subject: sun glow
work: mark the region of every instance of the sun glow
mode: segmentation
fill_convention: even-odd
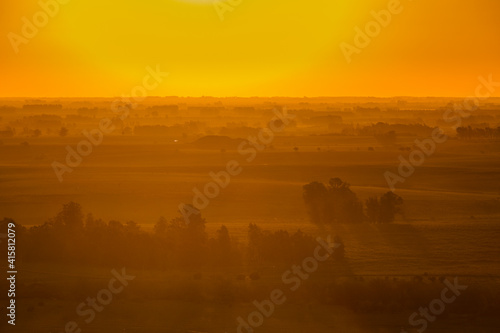
[[[468,95],[471,89],[466,82],[497,67],[496,55],[500,50],[500,44],[494,42],[499,30],[492,7],[500,9],[500,3],[486,0],[458,4],[449,0],[431,4],[424,2],[400,2],[404,9],[360,54],[354,54],[352,63],[347,63],[339,46],[344,42],[352,43],[356,35],[355,27],[363,27],[373,18],[370,13],[387,8],[389,2],[378,0],[364,1],[363,5],[350,1],[317,1],[313,6],[302,1],[272,2],[263,0],[222,2],[231,8],[223,11],[222,21],[212,0],[166,0],[141,3],[88,0],[83,2],[72,1],[60,6],[57,13],[27,43],[19,44],[19,54],[15,53],[8,37],[0,42],[4,80],[0,81],[2,96],[114,96],[136,83],[146,66],[160,65],[171,73],[170,82],[155,93],[169,95],[263,96],[284,95],[298,96],[339,95]],[[10,32],[21,34],[24,16],[29,20],[42,9],[36,1],[21,1],[9,6],[9,16],[4,9],[0,25],[6,36]],[[454,16],[445,14],[450,6],[454,8]],[[467,21],[468,25],[456,25],[457,20]]]

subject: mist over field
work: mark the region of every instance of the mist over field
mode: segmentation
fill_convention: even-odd
[[[449,98],[148,98],[136,106],[123,103],[113,110],[113,99],[0,99],[0,207],[3,232],[16,228],[16,329],[27,332],[267,332],[283,331],[414,332],[422,330],[445,332],[495,332],[499,329],[500,231],[500,100],[493,98],[482,104],[469,117],[442,117],[462,100]],[[8,279],[1,287],[9,291]]]

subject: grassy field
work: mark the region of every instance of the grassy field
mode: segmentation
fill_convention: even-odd
[[[367,147],[376,145],[373,138],[319,137],[284,137],[275,139],[275,149],[259,153],[253,162],[247,163],[245,157],[233,151],[222,153],[217,150],[195,150],[191,146],[149,142],[145,139],[133,140],[134,144],[126,147],[127,138],[111,138],[100,146],[72,172],[64,174],[63,182],[59,183],[51,167],[53,160],[65,161],[65,145],[50,143],[46,137],[28,146],[20,146],[14,138],[0,146],[0,212],[24,225],[40,224],[57,213],[62,204],[72,200],[80,203],[86,211],[106,220],[114,219],[124,221],[132,220],[145,226],[154,224],[161,215],[169,218],[176,216],[179,203],[192,203],[194,186],[202,189],[211,179],[209,173],[223,171],[228,160],[236,160],[242,164],[243,170],[241,174],[232,178],[230,185],[214,198],[203,212],[209,223],[224,224],[259,222],[268,224],[275,220],[286,223],[305,223],[307,218],[302,200],[302,186],[312,181],[326,181],[334,176],[350,183],[361,199],[386,192],[388,187],[384,177],[384,171],[397,172],[398,155],[408,156],[395,149],[376,147],[376,151],[368,151]],[[465,144],[451,140],[438,148],[437,152],[426,160],[404,184],[398,184],[396,192],[405,199],[406,221],[441,220],[463,220],[484,215],[499,214],[500,178],[500,147],[485,143]],[[68,144],[76,145],[78,138],[67,138]],[[298,142],[302,142],[297,153],[292,149]]]
[[[274,149],[259,153],[251,164],[235,151],[199,150],[188,144],[178,145],[151,138],[142,138],[129,145],[127,139],[112,137],[99,147],[59,183],[50,165],[54,159],[64,161],[66,144],[75,145],[80,138],[67,138],[65,145],[45,137],[26,146],[19,145],[21,139],[7,139],[0,148],[0,217],[11,217],[26,226],[42,223],[59,212],[62,204],[72,201],[80,202],[85,212],[106,220],[135,221],[149,231],[160,216],[176,217],[179,203],[191,203],[194,187],[202,188],[210,179],[209,172],[223,171],[228,160],[240,161],[244,170],[201,212],[206,217],[209,234],[225,223],[234,238],[246,243],[248,223],[256,223],[265,230],[301,230],[314,235],[341,235],[346,246],[346,260],[341,264],[326,263],[309,283],[325,284],[345,277],[394,278],[410,279],[416,275],[459,277],[466,279],[473,285],[497,287],[500,279],[500,220],[499,198],[500,194],[500,146],[487,143],[464,143],[451,140],[441,146],[404,184],[400,184],[396,191],[405,200],[404,213],[393,225],[339,225],[327,230],[320,230],[309,222],[302,199],[302,185],[316,180],[325,182],[335,176],[349,182],[361,200],[388,191],[383,172],[397,170],[398,155],[408,156],[397,149],[378,146],[372,138],[356,137],[280,137],[275,140]],[[162,299],[162,288],[192,280],[192,273],[133,271],[139,281],[103,311],[91,324],[81,327],[86,332],[236,332],[236,318],[253,311],[253,304],[247,303],[221,304],[209,301],[198,302],[173,299],[168,291]],[[61,267],[20,263],[22,287],[62,292],[58,297],[38,291],[19,300],[19,332],[61,332],[64,323],[75,318],[75,306],[107,284],[110,268]],[[312,301],[305,304],[291,299],[259,328],[258,332],[292,331],[297,332],[397,332],[408,323],[408,310],[391,313],[357,313],[343,307],[329,306]],[[429,326],[428,332],[496,332],[500,324],[495,318],[450,315]],[[287,267],[236,267],[228,272],[204,272],[203,280],[208,286],[221,277],[236,284],[235,275],[260,271],[259,291],[268,292],[281,283],[281,274]],[[150,282],[163,287],[150,291],[147,287]]]
[[[215,333],[236,332],[238,325],[235,318],[252,312],[255,308],[251,304],[234,306],[168,301],[115,301],[90,324],[81,324],[82,332],[138,333],[149,332],[153,333],[176,332],[211,332]],[[308,305],[306,311],[303,305],[291,304],[284,304],[254,332],[281,332],[285,331],[304,332],[342,332],[365,333],[373,332],[384,333],[398,333],[407,324],[409,313],[385,314],[357,314],[339,307],[331,307],[315,304]],[[56,333],[63,332],[63,323],[77,318],[71,309],[76,304],[69,302],[53,301],[40,306],[41,300],[32,299],[28,304],[36,310],[22,311],[20,319],[23,323],[17,327],[18,331],[38,333]],[[498,331],[499,320],[493,317],[482,319],[472,316],[448,316],[430,324],[427,332],[462,333],[494,333]]]
[[[17,329],[23,332],[63,332],[65,323],[75,321],[84,332],[237,332],[237,317],[245,318],[256,309],[250,301],[238,301],[239,297],[249,297],[260,302],[268,298],[272,289],[279,288],[285,291],[286,302],[275,307],[273,314],[255,332],[295,331],[300,332],[308,331],[319,332],[344,331],[351,332],[401,332],[401,328],[408,327],[408,317],[421,306],[425,306],[440,294],[443,284],[425,280],[423,286],[430,289],[415,306],[408,308],[393,308],[389,311],[359,311],[344,307],[325,304],[304,296],[320,285],[342,281],[355,281],[345,276],[352,273],[345,264],[326,262],[295,292],[290,292],[281,280],[280,275],[288,267],[260,267],[262,275],[258,281],[237,281],[236,272],[246,273],[245,269],[257,269],[253,267],[242,267],[227,269],[223,271],[204,271],[201,279],[193,279],[193,272],[179,271],[164,272],[127,269],[127,273],[136,277],[122,293],[114,296],[112,301],[87,324],[76,312],[77,306],[89,297],[94,297],[101,289],[106,288],[111,277],[110,268],[84,268],[77,265],[64,266],[36,264],[27,265],[19,273],[21,294],[18,298]],[[445,313],[435,322],[429,324],[428,332],[497,332],[500,320],[495,314],[483,315],[452,313]],[[474,276],[466,277],[460,275],[460,282],[476,289],[498,290],[498,279]],[[366,286],[377,277],[367,275],[358,286]],[[411,281],[411,277],[399,276],[398,280]]]

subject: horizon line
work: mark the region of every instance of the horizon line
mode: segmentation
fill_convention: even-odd
[[[411,95],[378,96],[361,95],[357,96],[356,95],[334,96],[301,96],[303,97],[295,96],[207,96],[182,96],[172,95],[164,96],[152,95],[150,96],[145,96],[145,99],[150,98],[191,98],[196,99],[203,98],[226,99],[230,98],[253,99],[277,99],[281,98],[298,99],[346,98],[371,98],[384,99],[407,98],[447,98],[460,99],[474,97],[472,96],[450,96],[428,95],[423,96]],[[49,96],[45,97],[39,96],[0,96],[0,99],[103,99],[124,98],[121,96],[65,96],[67,97],[59,96]],[[490,99],[500,98],[500,96],[492,96],[488,98]]]

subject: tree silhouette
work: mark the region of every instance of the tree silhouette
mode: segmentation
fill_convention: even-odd
[[[363,209],[362,204],[358,199],[356,194],[350,189],[350,185],[339,178],[332,178],[329,182],[328,193],[329,191],[329,217],[333,222],[342,223],[355,223],[362,222],[363,218]]]
[[[366,215],[369,221],[373,223],[389,223],[394,221],[395,215],[402,212],[403,199],[391,191],[389,191],[383,195],[379,198],[375,197],[371,197],[366,200]]]
[[[59,134],[62,138],[63,137],[67,136],[68,132],[68,129],[66,127],[62,127],[59,132]]]
[[[327,223],[326,209],[328,197],[328,191],[323,183],[313,182],[303,186],[303,197],[306,207],[308,213],[313,223],[320,224]]]
[[[226,226],[222,225],[216,232],[215,238],[210,239],[211,262],[217,266],[221,266],[234,264],[237,258],[237,250],[234,246]]]
[[[386,223],[393,222],[397,213],[401,213],[402,209],[401,207],[403,203],[403,199],[391,191],[389,191],[383,195],[380,199],[380,223]]]
[[[350,185],[339,178],[331,178],[327,186],[318,182],[313,182],[303,186],[303,197],[309,215],[313,223],[320,224],[345,223],[353,223],[362,222],[363,218],[363,208],[362,204],[358,199],[356,194],[350,189]]]
[[[73,202],[68,203],[63,205],[62,211],[56,216],[55,221],[56,225],[65,227],[69,229],[76,229],[80,230],[83,229],[83,222],[84,214],[83,216],[81,205],[77,203]]]

